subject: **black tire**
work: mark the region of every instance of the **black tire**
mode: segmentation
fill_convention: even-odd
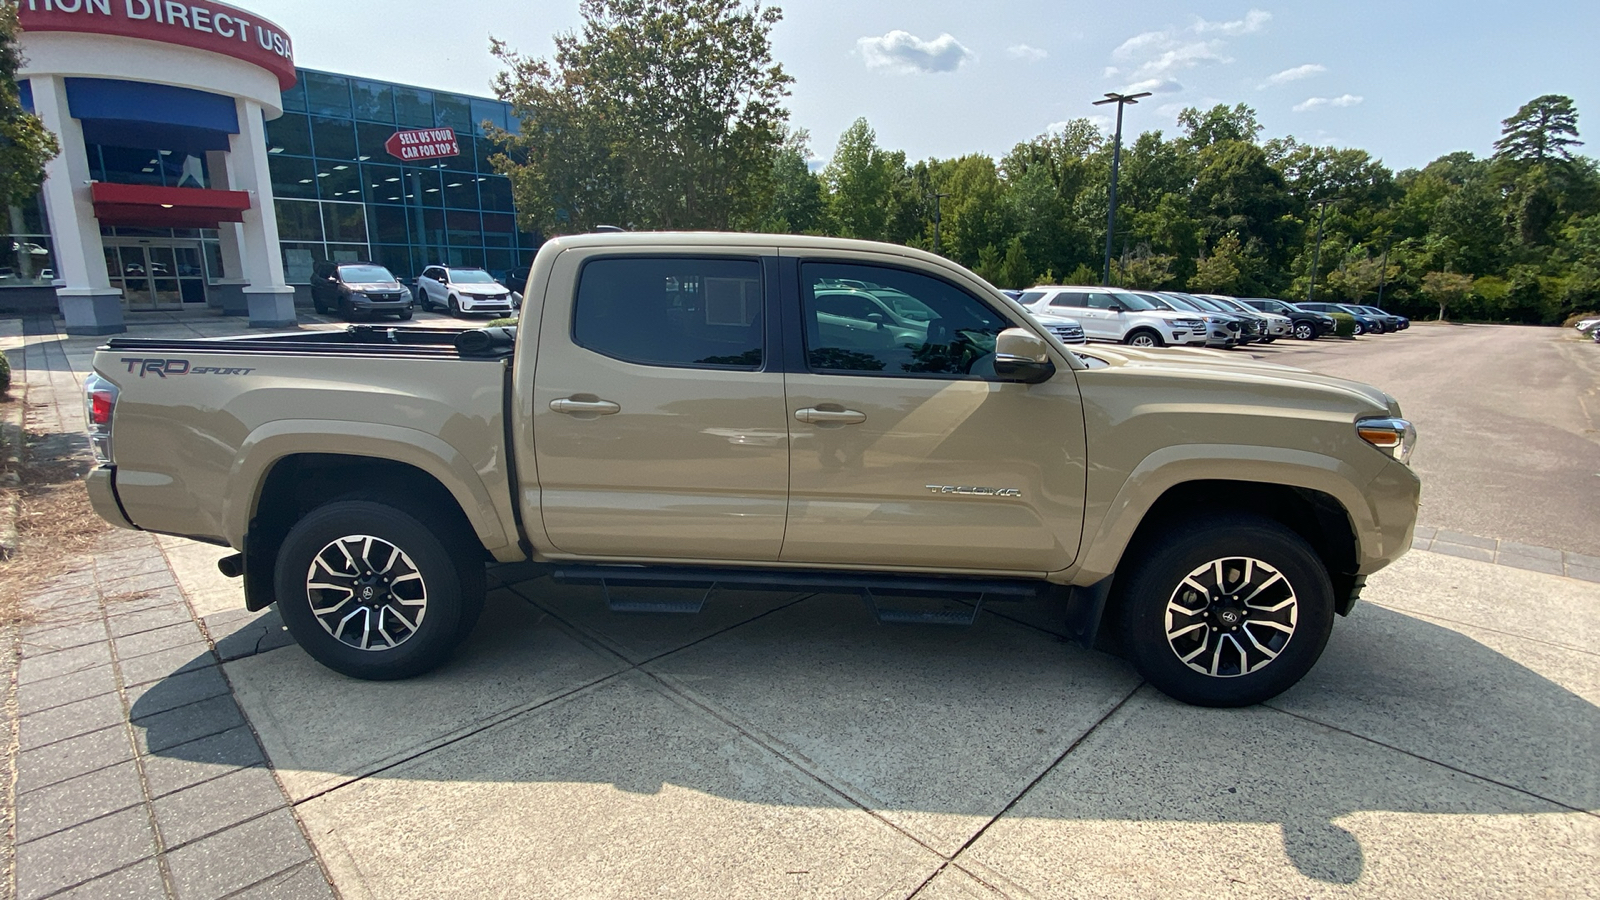
[[[328,314],[328,308],[325,302],[313,294],[313,305],[316,312],[324,315]]]
[[[485,580],[479,552],[456,531],[430,524],[441,519],[453,525],[451,517],[417,515],[386,502],[346,499],[333,501],[311,511],[290,529],[279,550],[275,576],[275,593],[281,618],[300,646],[319,663],[344,675],[369,680],[392,680],[420,675],[441,665],[475,624],[484,604]],[[352,593],[344,598],[317,584],[335,585]],[[320,618],[313,605],[318,601],[328,604]],[[387,565],[364,567],[369,560]],[[370,546],[357,538],[372,538]],[[369,603],[359,602],[364,591]],[[369,648],[376,641],[386,646]],[[372,635],[376,617],[377,638]]]
[[[423,311],[432,311],[432,305],[427,291],[419,286],[417,289],[417,301]]]
[[[414,314],[412,309],[409,308],[397,313],[397,318],[403,321],[412,319]]]
[[[1165,346],[1160,334],[1150,329],[1138,328],[1126,335],[1123,340],[1125,344],[1138,347],[1154,347],[1159,348]]]
[[[353,322],[356,318],[356,311],[346,298],[339,299],[339,315],[347,321]]]
[[[460,317],[462,313],[456,296],[452,294],[447,297],[448,311],[452,317]]]
[[[1298,340],[1307,341],[1316,339],[1318,336],[1318,331],[1313,323],[1303,321],[1293,324],[1293,336]]]
[[[1354,336],[1362,336],[1367,332],[1359,321],[1354,324],[1354,330],[1353,332]]]
[[[1332,583],[1321,560],[1303,539],[1275,521],[1246,513],[1193,518],[1161,531],[1130,556],[1126,579],[1117,590],[1122,643],[1137,669],[1153,686],[1177,700],[1200,706],[1235,708],[1268,700],[1297,683],[1319,659],[1331,632],[1334,610]],[[1244,603],[1248,589],[1257,602]]]

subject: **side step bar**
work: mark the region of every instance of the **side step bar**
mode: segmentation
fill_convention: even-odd
[[[975,622],[986,600],[1020,600],[1040,597],[1057,588],[1045,582],[1016,579],[993,579],[800,570],[727,569],[704,567],[662,567],[627,565],[577,564],[555,566],[550,574],[557,582],[601,585],[609,608],[616,612],[697,613],[718,589],[775,590],[814,589],[860,595],[879,623],[904,623],[969,625]],[[633,600],[612,597],[611,587],[705,588],[699,601]],[[882,601],[912,597],[930,598],[943,601],[946,608],[935,610],[886,607]],[[951,600],[958,607],[950,610]]]

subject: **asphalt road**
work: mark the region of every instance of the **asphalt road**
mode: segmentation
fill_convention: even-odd
[[[1247,351],[1261,359],[1370,383],[1394,395],[1420,432],[1413,463],[1424,483],[1420,525],[1600,556],[1600,356],[1600,346],[1579,337],[1573,329],[1512,326],[1418,324],[1403,332],[1348,341],[1284,342]]]

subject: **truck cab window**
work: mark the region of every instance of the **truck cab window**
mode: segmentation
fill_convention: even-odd
[[[997,334],[1012,324],[983,302],[955,285],[929,276],[892,268],[852,264],[806,263],[801,270],[807,357],[810,370],[826,373],[870,373],[908,377],[961,377],[983,374],[983,361],[992,359]]]
[[[760,264],[753,260],[659,257],[597,259],[589,262],[581,270],[574,311],[573,336],[577,345],[613,358],[647,365],[760,370],[764,359],[763,296]]]

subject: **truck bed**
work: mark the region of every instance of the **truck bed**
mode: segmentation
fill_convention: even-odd
[[[363,324],[336,331],[292,332],[219,338],[169,339],[113,338],[103,346],[106,350],[177,352],[213,352],[233,354],[309,354],[317,356],[359,356],[364,357],[505,359],[512,356],[516,328],[464,329],[417,326],[403,327],[368,325]]]

